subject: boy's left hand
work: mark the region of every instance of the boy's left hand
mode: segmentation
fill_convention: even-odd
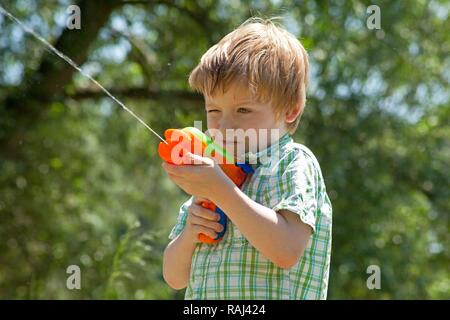
[[[194,196],[208,199],[212,201],[212,198],[223,193],[226,185],[231,183],[233,185],[232,181],[228,178],[216,162],[212,158],[203,157],[190,153],[186,153],[184,156],[183,163],[194,163],[191,165],[175,165],[164,162],[163,161],[162,166],[172,180],[181,188],[186,192]]]

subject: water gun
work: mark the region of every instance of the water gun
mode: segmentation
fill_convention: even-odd
[[[163,160],[169,163],[179,165],[189,165],[183,162],[183,156],[185,152],[190,152],[202,156],[206,156],[214,158],[219,164],[224,173],[239,187],[244,183],[247,174],[253,173],[253,168],[248,164],[243,163],[241,164],[235,163],[234,157],[233,159],[226,150],[214,142],[211,138],[195,127],[186,127],[182,129],[167,129],[164,134],[165,138],[165,142],[160,142],[158,148],[158,154]],[[204,243],[213,244],[221,241],[226,231],[227,225],[227,218],[224,212],[212,202],[208,201],[203,201],[200,206],[216,212],[220,215],[219,223],[223,226],[223,230],[214,239],[204,234],[199,234],[199,240]]]

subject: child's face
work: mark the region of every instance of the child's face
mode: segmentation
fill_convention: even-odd
[[[223,142],[223,146],[229,151],[233,150],[250,151],[255,152],[263,149],[271,144],[271,136],[272,130],[279,130],[275,134],[274,139],[278,138],[287,132],[284,119],[277,120],[273,109],[269,103],[264,104],[254,100],[250,92],[245,86],[231,85],[225,93],[218,92],[211,96],[205,95],[205,107],[207,115],[207,123],[208,129],[212,137],[217,143],[220,138]],[[243,129],[235,132],[234,137],[227,132],[227,129]],[[253,130],[256,144],[251,134],[247,135],[241,133],[244,131],[251,132],[246,130]],[[268,139],[262,139],[260,134],[264,134]],[[218,137],[217,131],[221,133],[223,138]],[[267,129],[267,134],[265,134],[262,129]],[[239,155],[240,151],[234,154]]]

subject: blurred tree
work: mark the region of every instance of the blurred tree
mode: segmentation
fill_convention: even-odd
[[[333,248],[329,298],[450,298],[449,261],[449,180],[450,138],[449,77],[450,26],[447,22],[449,7],[445,1],[409,2],[380,1],[382,21],[380,30],[368,30],[365,25],[367,4],[356,1],[215,1],[211,0],[79,1],[82,14],[81,30],[68,30],[65,26],[69,1],[9,1],[1,4],[75,61],[128,105],[159,133],[170,127],[184,127],[203,117],[201,96],[189,90],[186,77],[208,48],[250,16],[282,16],[281,22],[306,45],[311,61],[311,82],[307,107],[295,139],[311,148],[321,164],[334,209]],[[183,292],[174,292],[162,281],[161,260],[168,233],[176,218],[179,206],[186,196],[171,183],[160,170],[156,149],[158,141],[86,79],[7,18],[0,15],[0,285],[0,298],[97,298],[152,299],[183,298]],[[81,266],[82,289],[71,291],[65,288],[66,268],[73,263]],[[372,264],[379,265],[382,273],[381,290],[368,290],[366,268]]]

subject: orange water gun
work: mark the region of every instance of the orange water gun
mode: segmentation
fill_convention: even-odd
[[[159,143],[158,150],[159,156],[168,163],[179,165],[191,165],[183,162],[183,156],[185,152],[190,152],[197,155],[211,157],[217,160],[221,168],[228,177],[239,187],[243,184],[248,173],[253,173],[253,169],[249,164],[241,163],[243,164],[235,163],[234,159],[225,149],[213,142],[211,138],[195,127],[187,127],[182,129],[167,129],[164,134],[166,141]],[[207,235],[203,234],[199,234],[199,240],[204,243],[214,244],[222,240],[227,228],[227,218],[224,212],[212,202],[208,201],[203,201],[200,206],[214,211],[220,215],[219,223],[223,226],[223,230],[213,239]]]

